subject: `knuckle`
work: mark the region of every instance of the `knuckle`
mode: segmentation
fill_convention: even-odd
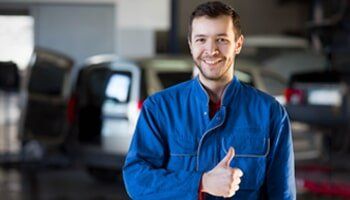
[[[230,190],[228,197],[233,197],[231,196],[235,195],[236,192],[232,190],[231,192]]]
[[[241,183],[241,179],[239,178],[235,178],[233,182],[236,184],[234,185],[237,185]]]
[[[243,173],[240,169],[236,168],[232,170],[234,170],[234,172],[233,173],[235,177],[240,177],[244,174]]]
[[[240,187],[238,186],[240,185],[236,185],[235,190],[236,191],[238,191]]]
[[[243,172],[239,169],[237,167],[238,172],[240,177],[243,176]]]

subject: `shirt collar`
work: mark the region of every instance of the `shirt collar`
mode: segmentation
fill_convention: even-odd
[[[241,85],[237,77],[235,75],[232,80],[226,87],[224,90],[223,95],[221,99],[221,106],[226,106],[228,105],[233,101],[234,97],[239,89]],[[194,89],[196,98],[201,102],[206,105],[209,105],[209,99],[210,101],[209,95],[200,82],[199,77],[200,76],[196,76],[194,79]]]

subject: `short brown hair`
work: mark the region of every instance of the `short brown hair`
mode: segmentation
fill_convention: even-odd
[[[194,19],[198,17],[207,16],[211,18],[215,18],[223,15],[227,16],[231,16],[234,28],[235,34],[235,40],[242,34],[241,31],[240,17],[236,11],[230,6],[223,3],[219,1],[211,1],[213,2],[208,2],[201,4],[198,6],[196,8],[191,14],[188,26],[188,40],[191,41],[192,27],[192,23]]]

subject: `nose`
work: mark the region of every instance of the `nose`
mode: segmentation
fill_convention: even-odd
[[[215,41],[211,40],[208,40],[206,47],[206,52],[209,56],[213,56],[218,54],[218,47]]]

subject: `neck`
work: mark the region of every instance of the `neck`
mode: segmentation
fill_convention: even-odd
[[[199,79],[202,84],[209,95],[211,101],[215,103],[221,100],[222,95],[226,86],[232,81],[233,77],[233,74],[232,76],[224,77],[218,80],[209,80],[202,76],[202,74],[199,74]]]

